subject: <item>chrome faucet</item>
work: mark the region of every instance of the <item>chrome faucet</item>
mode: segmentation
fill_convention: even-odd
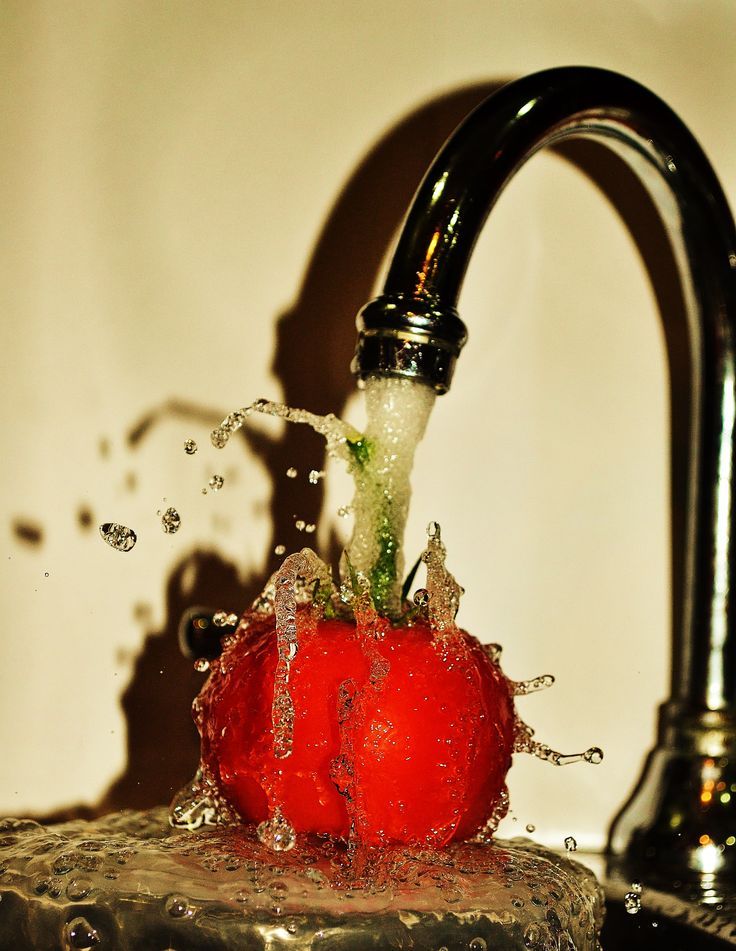
[[[736,880],[736,607],[732,603],[736,563],[734,432],[736,424],[736,232],[725,196],[705,155],[683,122],[656,95],[624,76],[594,68],[574,67],[547,70],[507,85],[476,108],[450,137],[422,182],[407,216],[381,296],[366,305],[358,315],[359,336],[353,369],[360,379],[376,374],[410,377],[446,393],[467,332],[455,305],[476,238],[501,191],[529,157],[544,147],[582,138],[599,141],[626,163],[649,193],[666,230],[681,282],[690,368],[672,385],[688,389],[690,410],[684,564],[678,630],[674,630],[671,696],[660,708],[659,735],[635,791],[612,824],[608,851],[635,867],[668,879],[716,875]]]

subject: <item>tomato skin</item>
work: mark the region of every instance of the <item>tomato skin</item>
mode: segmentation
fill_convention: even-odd
[[[292,753],[281,760],[273,754],[272,702],[277,659],[275,623],[273,617],[249,618],[247,628],[224,652],[197,699],[197,719],[202,741],[202,762],[224,796],[245,822],[260,823],[279,809],[298,832],[317,832],[347,839],[352,825],[356,837],[367,844],[401,843],[437,846],[473,835],[484,824],[501,795],[513,752],[514,706],[507,681],[476,640],[463,631],[445,640],[435,636],[425,624],[386,629],[384,636],[374,640],[347,621],[317,619],[309,609],[298,610],[298,650],[289,668],[289,688],[294,710]]]

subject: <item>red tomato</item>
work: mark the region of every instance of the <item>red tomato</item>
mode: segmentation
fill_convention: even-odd
[[[511,760],[514,737],[514,707],[507,680],[474,638],[462,631],[441,640],[424,624],[391,628],[386,621],[378,639],[343,620],[317,620],[309,609],[298,610],[298,650],[289,667],[289,691],[294,709],[292,754],[282,759],[274,756],[272,712],[274,679],[278,657],[274,618],[250,619],[246,631],[225,649],[196,702],[196,716],[202,739],[202,761],[223,795],[245,821],[258,823],[280,811],[298,832],[320,832],[347,839],[352,824],[356,838],[368,844],[402,843],[436,846],[471,836],[483,826],[501,797]]]

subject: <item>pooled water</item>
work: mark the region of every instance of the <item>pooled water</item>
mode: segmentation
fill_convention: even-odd
[[[102,537],[107,544],[118,551],[127,552],[133,548],[137,540],[137,535],[132,529],[118,523],[111,522],[101,524],[99,530]]]
[[[524,840],[453,844],[440,850],[391,848],[354,852],[321,836],[295,836],[275,826],[260,835],[284,834],[282,851],[275,853],[251,826],[216,827],[190,832],[170,828],[164,808],[144,812],[124,811],[92,822],[78,821],[47,827],[28,820],[6,820],[0,824],[0,906],[0,947],[32,947],[37,951],[76,949],[139,951],[144,947],[222,950],[237,947],[312,949],[328,938],[333,948],[376,947],[388,950],[410,947],[479,951],[551,947],[593,951],[602,921],[602,895],[592,873],[581,865]]]

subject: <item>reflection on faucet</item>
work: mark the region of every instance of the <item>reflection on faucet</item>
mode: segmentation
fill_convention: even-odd
[[[455,131],[425,176],[404,225],[381,296],[364,307],[359,316],[360,333],[353,369],[362,380],[373,374],[408,376],[446,393],[467,332],[455,309],[460,288],[477,236],[501,191],[526,160],[544,146],[565,144],[572,139],[594,140],[624,162],[648,192],[666,230],[681,285],[684,332],[690,353],[687,368],[671,361],[672,386],[688,390],[688,471],[679,476],[686,485],[687,508],[681,590],[676,596],[671,696],[661,709],[659,737],[636,790],[613,824],[609,851],[650,872],[671,879],[695,876],[707,887],[710,880],[736,878],[736,638],[730,600],[734,567],[734,429],[736,422],[736,234],[727,202],[711,166],[688,129],[662,101],[637,83],[609,71],[575,66],[545,71],[508,85],[481,104]]]

